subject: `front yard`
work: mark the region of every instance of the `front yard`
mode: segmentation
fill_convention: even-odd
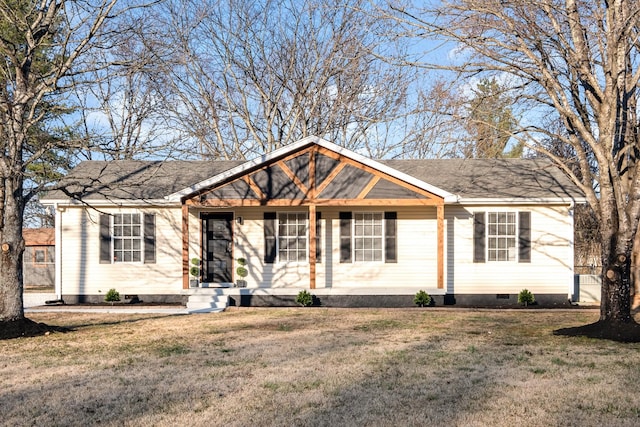
[[[512,311],[415,309],[282,309],[232,308],[223,313],[181,316],[55,313],[30,315],[31,320],[72,328],[72,332],[0,341],[0,424],[13,426],[32,425],[62,426],[95,424],[121,426],[223,425],[227,426],[316,425],[421,425],[484,426],[637,425],[640,421],[640,345],[551,335],[554,329],[597,321],[597,310],[516,310]]]

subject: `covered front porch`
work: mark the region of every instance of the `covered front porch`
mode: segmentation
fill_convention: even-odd
[[[445,240],[444,233],[444,210],[446,193],[386,166],[321,140],[304,140],[256,161],[249,162],[172,196],[182,202],[182,237],[183,291],[188,292],[194,288],[195,279],[202,290],[216,287],[239,298],[276,298],[280,295],[292,295],[302,289],[312,289],[317,296],[372,295],[412,295],[421,289],[433,294],[444,293]],[[247,271],[249,278],[239,277],[242,269]],[[197,275],[193,271],[196,262],[199,269]]]

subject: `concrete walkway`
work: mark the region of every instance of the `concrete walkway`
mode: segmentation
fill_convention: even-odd
[[[23,295],[24,313],[56,312],[95,313],[106,313],[141,314],[165,314],[169,315],[176,314],[189,314],[194,311],[188,310],[185,306],[175,305],[113,304],[113,306],[103,305],[97,305],[93,306],[87,305],[46,305],[46,301],[55,301],[57,297],[55,293],[49,293],[25,292]]]
[[[120,306],[97,306],[93,307],[87,306],[65,305],[53,305],[51,306],[39,306],[25,307],[25,313],[52,313],[56,312],[81,313],[92,313],[147,314],[164,314],[168,315],[187,314],[193,313],[184,306],[146,306],[142,305],[138,306],[134,305]]]

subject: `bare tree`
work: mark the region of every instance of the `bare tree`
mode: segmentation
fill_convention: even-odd
[[[0,255],[0,322],[25,325],[22,295],[22,257],[24,242],[22,237],[23,215],[27,201],[40,191],[48,176],[54,176],[56,162],[50,162],[76,146],[77,141],[55,137],[33,137],[61,119],[65,109],[60,107],[73,84],[78,83],[86,72],[104,65],[87,60],[87,53],[93,49],[111,49],[118,40],[116,36],[127,30],[123,24],[108,24],[126,13],[135,11],[139,5],[132,1],[103,0],[76,2],[60,0],[0,0],[0,50],[3,60],[0,66],[0,142],[2,149],[0,156],[0,241],[2,251]],[[29,170],[35,168],[47,172],[39,174],[40,180],[30,179]]]
[[[635,324],[630,314],[630,261],[640,213],[640,172],[637,158],[639,149],[637,112],[640,70],[638,34],[639,30],[640,3],[621,0],[542,0],[534,2],[523,0],[453,0],[440,2],[433,10],[393,7],[388,12],[415,34],[449,42],[447,46],[455,48],[455,61],[442,66],[463,76],[505,74],[517,83],[518,102],[528,103],[530,123],[535,123],[535,118],[556,116],[563,125],[565,132],[560,133],[536,124],[518,130],[519,136],[527,138],[528,144],[554,160],[583,190],[597,218],[602,246],[602,296],[600,322],[589,330],[603,329],[613,338],[623,329],[635,331]],[[544,136],[553,137],[573,150],[580,172],[575,174],[566,158],[547,151],[539,142]]]
[[[368,2],[360,0],[309,1],[299,2],[294,0],[254,2],[236,0],[169,1],[154,20],[164,33],[163,38],[147,37],[147,44],[167,72],[155,82],[163,89],[165,110],[175,132],[194,143],[192,154],[224,159],[254,157],[312,134],[327,138],[349,148],[363,151],[376,158],[388,154],[401,156],[405,147],[421,134],[414,129],[426,123],[423,99],[413,89],[420,74],[415,70],[395,67],[379,59],[386,51],[407,48],[389,42],[381,43],[377,34],[388,30],[383,22],[374,20],[362,10]]]
[[[119,32],[121,41],[110,50],[101,49],[88,52],[87,61],[91,61],[98,66],[83,76],[87,84],[77,85],[74,94],[79,107],[77,111],[80,116],[78,133],[87,143],[78,154],[80,158],[132,159],[153,157],[158,158],[170,158],[175,151],[176,137],[167,126],[161,113],[164,108],[163,97],[156,92],[163,89],[153,82],[159,79],[160,68],[156,58],[152,56],[141,40],[141,34],[149,38],[153,27],[147,24],[152,18],[148,10],[128,18],[127,32]]]

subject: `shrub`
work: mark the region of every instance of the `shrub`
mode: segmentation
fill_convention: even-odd
[[[190,271],[190,274],[195,277],[198,277],[200,273],[200,271],[199,267],[193,266],[192,266],[189,271]]]
[[[416,294],[414,298],[414,303],[419,306],[422,307],[429,306],[431,302],[431,298],[429,294],[422,290],[421,290],[416,293]]]
[[[312,305],[313,303],[313,298],[312,294],[305,290],[301,290],[298,294],[296,298],[296,302],[304,307],[308,307]]]
[[[525,289],[522,289],[518,295],[518,303],[523,304],[526,306],[535,302],[535,300],[534,296],[529,290]]]
[[[117,289],[111,288],[105,295],[105,301],[114,303],[112,302],[120,301],[120,295],[118,291],[115,290]]]
[[[239,277],[244,278],[248,275],[248,270],[244,267],[240,266],[236,269],[236,273],[237,273]]]

